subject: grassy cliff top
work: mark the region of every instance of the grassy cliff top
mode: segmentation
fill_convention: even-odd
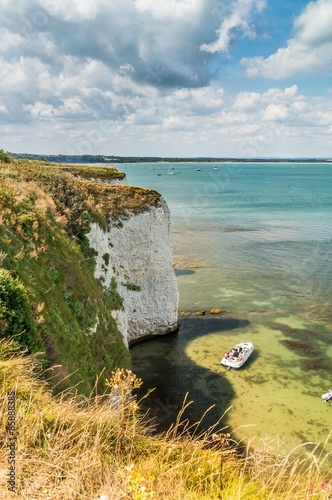
[[[86,165],[68,165],[29,160],[13,160],[9,163],[0,163],[0,179],[11,179],[17,182],[34,182],[50,194],[59,205],[69,203],[71,197],[77,203],[81,203],[81,210],[90,210],[91,216],[100,219],[100,215],[116,219],[145,211],[160,204],[160,194],[152,190],[138,187],[116,184],[125,178],[125,174],[112,167],[105,167]]]
[[[86,165],[68,164],[54,163],[45,161],[24,159],[10,159],[10,161],[2,161],[2,163],[8,166],[13,175],[28,175],[29,172],[37,175],[46,171],[51,174],[64,173],[69,173],[76,177],[79,177],[87,179],[108,180],[112,180],[117,179],[121,180],[125,178],[125,173],[118,171],[115,167],[92,165]]]
[[[106,229],[109,223],[140,213],[160,204],[160,194],[150,190],[112,183],[123,179],[125,175],[114,168],[78,165],[62,165],[37,161],[21,160],[4,161],[0,159],[0,338],[17,334],[21,347],[29,352],[45,351],[48,364],[55,365],[56,382],[65,379],[68,386],[78,384],[77,391],[85,393],[90,392],[101,372],[130,365],[129,355],[110,312],[120,306],[116,289],[104,290],[101,282],[94,278],[94,252],[90,249],[86,235],[92,222],[97,222]],[[105,377],[105,373],[100,380],[99,387]]]

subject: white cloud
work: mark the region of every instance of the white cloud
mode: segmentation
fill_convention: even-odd
[[[274,79],[282,79],[297,74],[310,74],[314,75],[323,74],[328,74],[331,72],[330,67],[332,60],[332,43],[317,47],[312,47],[294,39],[291,39],[286,48],[281,48],[274,54],[265,59],[263,57],[247,58],[242,58],[241,63],[247,67],[247,75],[263,77]]]
[[[253,110],[255,110],[259,104],[261,99],[261,95],[259,93],[255,92],[240,92],[236,97],[234,106],[236,109],[248,111]]]
[[[245,36],[252,38],[256,36],[254,29],[250,25],[251,16],[253,12],[262,10],[265,6],[265,0],[238,0],[233,4],[232,12],[228,15],[226,15],[217,31],[218,39],[208,44],[202,44],[200,48],[204,51],[211,53],[222,52],[228,52],[231,42],[234,37],[234,31],[240,31]]]
[[[206,7],[207,3],[211,5],[211,2],[204,0],[167,0],[167,2],[160,0],[134,0],[134,3],[140,12],[149,12],[156,19],[169,21],[178,19],[183,23],[183,16],[190,16],[191,20],[195,20]]]
[[[84,61],[88,58],[101,61],[119,72],[121,67],[132,67],[132,79],[138,81],[147,81],[151,84],[158,86],[190,85],[197,86],[208,83],[211,76],[208,65],[211,56],[198,50],[219,21],[213,16],[212,7],[218,0],[170,0],[166,2],[162,0],[151,2],[147,0],[136,2],[132,0],[65,0],[61,2],[50,0],[43,2],[35,0],[19,0],[15,10],[10,2],[0,2],[0,16],[2,27],[0,38],[0,48],[4,45],[8,58],[17,59],[18,54],[23,57],[37,57],[45,62],[53,62],[54,69],[61,70],[61,59],[66,56],[76,57]]]
[[[42,17],[42,13],[45,12],[52,17],[59,17],[66,21],[74,21],[76,24],[84,20],[89,20],[94,19],[98,11],[98,6],[102,5],[100,1],[90,0],[63,0],[60,2],[57,0],[39,0],[39,12],[40,20]]]
[[[41,94],[43,98],[23,105],[24,114],[33,122],[35,146],[39,152],[52,152],[60,147],[57,151],[70,154],[92,154],[97,152],[103,154],[148,154],[186,156],[207,154],[213,156],[277,156],[290,150],[292,146],[305,155],[308,147],[330,147],[332,142],[329,132],[332,127],[332,98],[309,98],[300,94],[296,85],[284,88],[272,87],[263,92],[239,92],[234,96],[228,95],[218,84],[195,89],[190,88],[168,89],[133,82],[129,76],[116,74],[102,64],[88,61],[80,69],[72,58],[68,58],[64,65],[64,75],[58,77],[50,88],[51,76],[45,67],[40,69],[44,76]],[[2,139],[6,141],[5,148],[10,151],[23,151],[16,143],[12,128],[2,127]],[[17,123],[16,133],[20,144],[27,143],[25,150],[29,151],[31,129]],[[101,89],[103,69],[112,89]],[[49,92],[44,94],[49,85]]]
[[[295,20],[294,25],[297,31],[299,40],[311,46],[320,45],[328,42],[332,42],[332,2],[329,0],[317,0],[319,1],[309,3],[303,13]]]
[[[32,105],[23,105],[23,109],[28,111],[33,117],[38,118],[50,117],[54,116],[54,107],[41,102],[36,102]]]
[[[24,42],[24,38],[19,34],[15,33],[13,33],[8,29],[6,28],[0,31],[0,48],[1,54],[5,54],[13,50]]]
[[[72,120],[76,117],[85,120],[94,119],[125,120],[139,108],[141,100],[150,100],[155,94],[172,93],[175,88],[198,89],[189,101],[203,113],[207,109],[217,105],[220,95],[212,97],[213,91],[209,93],[207,89],[212,75],[209,64],[213,56],[198,50],[200,46],[214,30],[218,22],[212,7],[217,4],[217,0],[157,0],[153,1],[147,0],[62,0],[19,0],[14,10],[12,2],[5,0],[0,5],[0,51],[0,102],[7,106],[11,121],[19,122],[56,117]]]
[[[302,14],[294,20],[295,36],[289,40],[286,47],[280,48],[273,54],[266,58],[260,57],[248,58],[244,58],[240,61],[247,69],[248,76],[257,76],[275,79],[280,79],[299,74],[306,75],[331,74],[332,52],[332,4],[331,0],[318,0],[315,2],[310,2],[304,10]]]
[[[292,85],[291,87],[287,87],[283,89],[275,88],[270,88],[266,91],[262,93],[254,92],[239,92],[235,98],[234,108],[239,110],[250,111],[257,110],[270,104],[270,105],[283,107],[284,106],[293,106],[296,102],[301,102],[305,98],[298,94],[298,89],[296,85]]]
[[[286,106],[278,104],[269,104],[266,108],[263,113],[263,119],[266,121],[270,121],[274,122],[283,121],[287,118],[288,118],[288,111]]]
[[[4,104],[0,104],[0,113],[7,114],[8,116],[8,110],[6,106]]]
[[[220,87],[214,86],[208,86],[197,89],[182,88],[174,91],[165,98],[165,103],[171,108],[181,108],[181,114],[186,116],[193,115],[199,116],[201,115],[216,114],[222,109],[224,92]]]

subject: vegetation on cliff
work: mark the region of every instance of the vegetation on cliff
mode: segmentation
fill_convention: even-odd
[[[43,348],[43,344],[35,326],[31,312],[28,295],[25,288],[18,278],[13,275],[10,271],[0,267],[0,322],[2,334],[9,337],[13,337],[18,336],[20,340],[20,345],[29,352],[33,351],[37,352]]]
[[[2,149],[0,149],[0,161],[4,163],[8,163],[12,161],[12,160],[11,156]]]
[[[101,283],[94,279],[94,252],[90,249],[86,235],[93,220],[105,228],[111,218],[116,225],[133,213],[137,213],[159,203],[160,195],[150,190],[111,183],[123,179],[124,175],[114,168],[93,166],[60,165],[26,160],[9,160],[5,154],[0,157],[0,323],[2,327],[0,337],[15,335],[19,344],[30,352],[45,351],[47,361],[57,367],[53,370],[58,381],[65,380],[68,386],[77,385],[78,392],[89,393],[94,386],[96,377],[119,366],[129,366],[129,355],[110,312],[117,307],[112,293],[105,293]],[[99,385],[101,385],[105,374],[100,377]]]

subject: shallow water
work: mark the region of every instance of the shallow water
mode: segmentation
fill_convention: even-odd
[[[133,370],[144,379],[145,388],[156,388],[150,397],[152,412],[161,428],[172,421],[188,391],[188,400],[194,401],[184,413],[195,423],[210,405],[216,405],[203,420],[206,426],[212,424],[229,408],[221,423],[233,430],[237,439],[250,438],[257,442],[266,436],[284,436],[284,448],[288,451],[306,441],[324,442],[332,426],[332,407],[322,401],[321,394],[332,386],[331,360],[332,298],[332,201],[332,169],[330,165],[284,164],[189,164],[140,164],[120,166],[127,174],[129,183],[154,188],[163,194],[171,210],[174,258],[180,296],[179,310],[193,313],[198,310],[208,311],[204,316],[180,316],[180,331],[176,334],[135,345],[131,349]],[[237,371],[229,371],[220,366],[221,355],[229,347],[240,340],[251,340],[256,350],[243,368]],[[210,308],[221,308],[224,312],[218,316],[207,313]],[[168,171],[181,172],[168,176]]]

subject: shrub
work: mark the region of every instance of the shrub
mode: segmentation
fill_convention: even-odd
[[[110,265],[109,264],[110,259],[110,255],[109,253],[105,253],[102,257],[104,261],[106,266]]]
[[[117,290],[117,285],[114,275],[111,280],[110,286],[105,290],[105,295],[109,303],[114,310],[124,310],[123,301],[122,297],[120,295]]]
[[[0,162],[8,163],[11,162],[12,159],[11,158],[3,149],[0,149]]]
[[[135,291],[137,292],[141,291],[141,289],[140,285],[137,285],[130,282],[128,275],[125,274],[124,277],[126,281],[121,283],[121,285],[125,287],[129,290],[131,291]]]
[[[135,291],[137,292],[141,291],[141,289],[140,285],[133,284],[128,282],[124,282],[120,284],[126,288],[131,291]]]
[[[6,269],[0,268],[0,323],[1,321],[0,337],[10,337],[15,336],[17,341],[23,349],[27,349],[30,352],[35,352],[43,350],[43,344],[38,334],[34,324],[27,293],[23,285]]]

